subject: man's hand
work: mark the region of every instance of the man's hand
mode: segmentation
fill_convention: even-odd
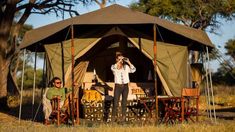
[[[78,86],[78,82],[77,84],[75,81],[74,86]]]
[[[68,98],[72,95],[71,91],[70,93],[66,94],[66,98]]]
[[[129,64],[127,65],[132,65],[132,64],[128,58],[125,58],[125,62]]]

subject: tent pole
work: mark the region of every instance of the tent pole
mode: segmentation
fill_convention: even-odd
[[[206,89],[207,85],[207,81],[208,80],[204,81],[204,86],[205,94],[206,104],[206,108],[209,108],[209,103],[208,98],[207,87]],[[205,76],[206,74],[207,76],[207,73],[206,68],[207,70],[206,61],[206,56],[204,53],[202,57],[203,57],[202,61],[203,59],[203,65],[206,72]],[[209,114],[207,114],[208,119],[209,118]],[[207,80],[207,77],[206,78]]]
[[[43,70],[42,79],[43,85],[41,89],[41,100],[38,106],[35,114],[33,118],[33,121],[36,119],[38,112],[42,104],[43,95],[43,91],[46,87],[45,82],[45,71],[46,67],[45,69],[46,65],[45,67],[46,63],[46,57],[44,56],[46,56],[44,52],[43,66],[42,72]]]
[[[61,51],[62,57],[61,55],[62,68],[62,75],[63,87],[65,86],[65,80],[64,75],[65,77],[64,72],[64,55],[63,42],[61,42]]]
[[[216,119],[215,106],[214,96],[213,91],[212,78],[210,67],[210,62],[209,64],[210,59],[209,56],[208,47],[206,47],[208,62],[209,76],[210,87],[212,99],[213,110],[213,114],[215,123],[216,123]]]
[[[212,121],[211,109],[210,104],[210,96],[209,85],[208,72],[208,68],[209,70],[208,65],[208,59],[207,61],[208,57],[207,59],[207,53],[205,59],[206,57],[206,88],[207,92],[208,104],[209,117]]]
[[[74,27],[75,26],[71,25],[71,56],[72,66],[71,70],[72,78],[72,124],[74,127]]]
[[[24,73],[25,63],[25,59],[26,49],[24,49],[23,56],[23,65],[22,74],[21,85],[20,98],[20,103],[19,116],[19,123],[21,121],[21,117],[22,105],[22,101],[23,91],[24,77]]]
[[[36,80],[36,70],[37,56],[37,47],[35,50],[35,56],[34,65],[34,69],[33,82],[33,91],[32,104],[32,119],[33,121],[34,111],[34,106],[35,98],[35,94]]]
[[[154,80],[155,94],[156,109],[156,124],[158,124],[158,98],[157,83],[157,73],[156,75],[157,67],[157,60],[156,62],[157,56],[157,47],[156,36],[157,38],[156,31],[156,24],[154,24],[153,27],[153,33],[154,37],[153,35],[154,43],[153,49],[154,53],[154,70],[155,68],[154,76]]]

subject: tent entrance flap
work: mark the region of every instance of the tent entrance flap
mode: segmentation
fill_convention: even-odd
[[[158,46],[157,53],[157,66],[159,67],[155,68],[160,70],[158,71],[159,70],[156,71],[159,76],[164,87],[164,88],[169,96],[181,96],[181,89],[187,85],[187,72],[184,70],[187,68],[188,52],[187,47],[183,46],[178,46],[162,42],[157,42]],[[131,38],[129,37],[128,39],[144,54],[150,59],[153,60],[153,51],[152,49],[153,45],[153,41],[148,39],[142,38]]]

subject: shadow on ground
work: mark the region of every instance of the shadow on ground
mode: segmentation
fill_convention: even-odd
[[[37,103],[33,105],[35,106],[33,107],[32,108],[32,104],[24,104],[22,105],[21,114],[21,119],[24,120],[34,120],[36,122],[43,122],[44,118],[44,115],[42,109],[42,105],[39,104],[41,103]],[[20,107],[18,106],[19,107],[11,108],[6,108],[4,109],[0,108],[0,112],[13,116],[17,118],[19,118],[19,113]]]
[[[220,108],[215,110],[216,113],[216,117],[221,119],[230,120],[234,120],[235,118],[235,107],[231,107],[227,108]],[[212,117],[214,114],[212,109],[212,111]],[[208,114],[210,114],[208,110],[207,113]]]

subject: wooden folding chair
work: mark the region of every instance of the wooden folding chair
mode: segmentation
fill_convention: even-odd
[[[181,113],[182,123],[185,120],[189,121],[189,119],[193,122],[195,122],[193,118],[192,117],[192,116],[196,116],[196,121],[198,121],[199,105],[199,100],[200,92],[199,88],[184,88],[182,89],[181,102]]]
[[[52,112],[50,116],[50,119],[51,117],[53,124],[55,121],[58,126],[62,123],[67,123],[68,117],[68,115],[66,111],[62,111],[60,105],[61,98],[59,97],[55,97],[51,99]]]
[[[147,93],[144,91],[141,93],[136,94],[136,97],[139,105],[142,109],[142,113],[141,117],[143,115],[145,111],[149,114],[150,118],[154,117],[153,116],[152,113],[153,115],[153,111],[155,107],[154,108],[155,104],[155,97],[153,96],[149,96],[149,93]]]

